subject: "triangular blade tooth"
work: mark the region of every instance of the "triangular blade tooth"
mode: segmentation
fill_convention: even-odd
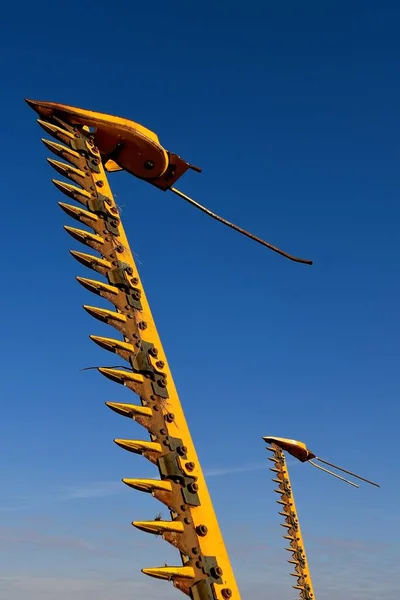
[[[57,156],[63,159],[69,161],[73,165],[78,168],[82,159],[79,153],[68,147],[46,139],[42,138],[43,144],[52,152]]]
[[[114,438],[114,442],[119,446],[124,449],[137,454],[141,454],[144,452],[150,452],[158,454],[162,454],[163,450],[161,444],[154,442],[147,441],[143,440],[115,439]]]
[[[73,238],[82,243],[91,247],[100,246],[104,244],[104,238],[96,234],[93,234],[87,231],[65,225],[64,228]]]
[[[132,525],[137,528],[148,533],[159,535],[165,533],[183,533],[184,529],[184,524],[180,521],[159,521],[136,521],[132,522]]]
[[[41,126],[46,133],[68,145],[72,144],[75,137],[73,133],[53,124],[37,118],[37,123]]]
[[[118,351],[125,355],[130,354],[134,352],[134,347],[132,344],[119,340],[113,338],[109,338],[93,335],[89,335],[90,339],[104,349],[115,353],[119,353]]]
[[[146,406],[130,404],[114,402],[106,402],[105,404],[111,409],[120,415],[130,418],[134,418],[136,416],[148,417],[152,417],[153,413],[152,409]]]
[[[139,383],[143,383],[144,379],[143,375],[138,374],[131,371],[126,371],[110,368],[103,367],[99,367],[98,370],[104,375],[108,378],[115,382],[123,385],[130,382]]]
[[[124,314],[109,310],[101,308],[88,305],[84,305],[83,307],[90,315],[99,320],[106,323],[117,327],[122,325],[127,322],[127,318]]]
[[[70,165],[54,159],[48,158],[47,160],[52,167],[59,173],[64,176],[79,184],[80,185],[85,182],[86,178],[86,174],[85,172]]]
[[[148,493],[151,493],[158,490],[166,492],[172,492],[172,485],[170,481],[166,480],[145,479],[141,479],[133,478],[135,479],[128,478],[124,478],[122,482],[136,490]]]
[[[177,578],[191,579],[195,577],[195,572],[193,567],[187,566],[166,566],[164,567],[146,568],[142,569],[142,573],[152,577],[165,580],[169,580]]]
[[[77,281],[84,287],[88,290],[99,295],[102,293],[112,294],[114,295],[118,295],[120,290],[116,287],[97,280],[93,280],[86,278],[80,277],[76,277]]]
[[[82,188],[77,187],[71,184],[54,179],[52,179],[52,183],[63,193],[69,197],[79,202],[85,206],[88,204],[88,200],[92,198],[91,194]]]
[[[70,250],[70,254],[83,265],[88,268],[92,269],[101,274],[105,276],[110,268],[112,267],[111,263],[107,260],[90,254],[84,253],[77,251]],[[124,322],[127,321],[125,317]]]
[[[58,202],[59,206],[61,207],[63,211],[71,217],[91,227],[93,227],[95,223],[99,222],[99,217],[94,213],[81,208],[77,206],[62,202]]]

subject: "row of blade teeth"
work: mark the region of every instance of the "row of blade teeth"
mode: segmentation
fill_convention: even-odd
[[[46,147],[59,157],[72,163],[67,164],[55,159],[48,159],[49,163],[57,172],[83,187],[77,187],[69,183],[53,179],[54,184],[63,194],[85,206],[83,208],[63,202],[59,202],[60,208],[71,217],[94,229],[95,233],[69,226],[63,227],[74,239],[92,248],[100,253],[105,241],[96,231],[101,224],[100,218],[87,208],[92,196],[86,188],[90,174],[89,168],[80,169],[81,155],[73,149],[76,134],[52,123],[38,120],[42,128],[52,136],[63,142],[66,146],[47,140],[42,140]],[[166,503],[164,495],[172,492],[172,484],[170,480],[153,479],[123,478],[123,483],[136,490],[148,493]],[[131,524],[143,531],[161,536],[168,540],[168,536],[183,534],[184,524],[177,520],[154,520],[152,521],[135,521]],[[114,442],[123,449],[144,456],[155,463],[164,450],[161,444],[153,441],[122,439],[115,439]],[[170,580],[183,579],[193,579],[196,573],[192,566],[166,566],[142,569],[143,573],[156,578]],[[133,419],[142,424],[153,416],[152,408],[146,406],[115,402],[106,402],[107,406],[118,414]],[[123,313],[89,305],[84,305],[84,309],[93,317],[116,328],[122,330],[128,319]],[[76,277],[77,281],[88,290],[111,301],[120,294],[120,289],[108,283],[84,277]],[[110,261],[103,257],[98,257],[71,249],[70,254],[83,265],[105,276],[112,267]],[[98,345],[127,359],[134,350],[134,346],[130,342],[94,335],[89,336]],[[98,367],[99,372],[110,379],[122,385],[143,383],[145,377],[132,371],[105,367]]]
[[[267,458],[276,465],[269,469],[278,475],[271,480],[280,485],[273,491],[277,493],[282,497],[275,502],[283,506],[283,510],[278,513],[285,518],[285,522],[280,525],[288,530],[288,534],[282,537],[290,541],[291,546],[285,549],[293,555],[287,562],[295,566],[295,572],[291,572],[290,575],[297,578],[297,584],[292,587],[300,592],[300,598],[303,600],[313,600],[313,595],[310,590],[310,586],[304,582],[303,568],[306,566],[306,559],[302,549],[298,547],[298,541],[297,536],[289,533],[291,531],[296,532],[298,528],[298,522],[296,514],[292,511],[291,504],[291,489],[289,481],[285,478],[285,459],[282,450],[276,446],[270,446],[266,449],[272,452],[272,456]]]

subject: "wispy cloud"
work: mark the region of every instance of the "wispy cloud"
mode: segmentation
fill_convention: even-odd
[[[91,482],[63,488],[59,490],[54,498],[54,501],[63,501],[95,498],[113,495],[124,489],[120,481],[101,481],[99,482]]]
[[[157,597],[154,584],[136,581],[132,581],[132,575],[129,579],[107,577],[98,572],[93,578],[36,576],[27,573],[13,576],[8,575],[0,576],[0,597],[15,600],[23,600],[29,596],[29,600],[40,600],[44,598],[56,598],[69,600],[73,594],[74,600],[108,600],[112,597],[117,597],[121,600],[130,600],[135,597],[144,600],[152,600]],[[164,588],[163,597],[167,600],[171,600],[176,597],[176,590]]]
[[[322,538],[316,537],[310,539],[316,544],[323,547],[330,552],[337,552],[342,555],[345,552],[364,553],[371,554],[379,553],[382,551],[383,547],[382,543],[378,544],[349,538],[321,537]]]
[[[84,539],[61,535],[53,535],[45,534],[31,529],[12,527],[0,527],[0,542],[8,546],[17,544],[30,545],[46,548],[79,551],[96,555],[109,555],[109,551],[105,551],[104,549],[93,544]]]
[[[7,512],[22,511],[62,502],[95,498],[110,496],[123,491],[123,487],[120,481],[101,481],[99,482],[91,482],[49,489],[43,495],[29,496],[16,496],[6,504],[0,506],[0,512]]]
[[[0,512],[8,512],[23,511],[34,508],[38,508],[51,504],[112,496],[119,493],[123,493],[124,488],[119,480],[112,481],[95,481],[84,483],[80,483],[46,490],[46,492],[37,496],[17,496],[13,498],[7,503],[0,506]],[[259,471],[267,471],[269,467],[267,460],[245,465],[227,466],[204,468],[204,474],[207,478],[212,477],[217,477]],[[297,461],[291,460],[287,460],[289,466],[297,464]]]
[[[207,477],[214,477],[242,473],[264,470],[267,472],[271,463],[269,463],[265,460],[261,462],[252,463],[247,465],[241,465],[226,467],[204,468],[204,475]],[[292,466],[299,463],[297,461],[290,459],[286,461],[288,466]]]
[[[246,465],[240,465],[232,467],[226,467],[204,468],[204,475],[207,477],[213,477],[233,474],[249,472],[261,470],[267,470],[268,464],[264,460],[263,462]]]

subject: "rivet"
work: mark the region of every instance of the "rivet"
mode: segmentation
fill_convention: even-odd
[[[193,471],[195,467],[195,463],[193,462],[189,462],[185,463],[185,466],[188,471]]]
[[[103,181],[97,181],[96,184],[96,186],[101,188],[101,187],[105,186],[104,185]]]
[[[232,596],[232,592],[231,589],[227,588],[225,588],[221,590],[221,594],[222,596],[225,600],[229,600]]]
[[[187,489],[188,489],[190,493],[197,493],[199,487],[197,483],[193,482],[193,483],[188,484]],[[203,527],[202,525],[198,527]]]
[[[157,348],[154,347],[150,349],[149,352],[150,355],[155,358],[158,356],[158,352]]]
[[[176,416],[172,413],[168,413],[165,417],[165,419],[168,423],[172,423],[174,421],[175,417]]]
[[[199,536],[204,537],[208,532],[208,528],[203,524],[196,527],[196,531]]]
[[[223,571],[221,567],[218,566],[211,569],[210,569],[212,576],[216,579],[217,579],[223,575]]]
[[[189,517],[185,517],[184,519],[184,523],[188,525],[191,523],[191,519]]]
[[[180,456],[183,456],[187,454],[187,447],[183,445],[177,448],[177,451]],[[192,483],[191,485],[193,485]]]
[[[159,369],[163,369],[165,365],[166,364],[162,361],[158,361],[157,360],[156,365]]]

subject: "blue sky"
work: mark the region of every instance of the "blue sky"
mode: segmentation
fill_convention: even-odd
[[[111,331],[89,317],[80,306],[95,301],[73,278],[88,273],[69,256],[68,248],[80,249],[61,228],[69,220],[56,204],[63,199],[49,182],[53,175],[33,112],[22,102],[24,97],[62,102],[128,117],[157,132],[163,145],[203,168],[203,174],[186,174],[179,187],[220,214],[290,252],[316,260],[313,268],[291,263],[214,222],[170,194],[163,194],[124,174],[113,174],[111,181],[171,365],[244,598],[294,598],[262,435],[302,438],[318,454],[381,482],[383,488],[351,488],[305,465],[292,465],[292,478],[318,600],[395,600],[398,596],[399,535],[397,442],[399,415],[399,266],[398,235],[400,179],[399,4],[387,1],[266,2],[138,3],[75,2],[69,5],[44,2],[7,4],[1,25],[3,214],[2,403],[0,530],[0,599],[9,600],[69,599],[86,600],[176,598],[180,594],[169,585],[142,576],[139,569],[177,560],[177,553],[166,544],[131,528],[131,520],[152,518],[160,509],[155,500],[122,486],[121,477],[154,476],[152,465],[113,446],[113,437],[138,437],[141,429],[107,410],[103,402],[132,400],[127,391],[82,367],[109,362],[110,356],[87,339],[89,334],[112,335]]]

